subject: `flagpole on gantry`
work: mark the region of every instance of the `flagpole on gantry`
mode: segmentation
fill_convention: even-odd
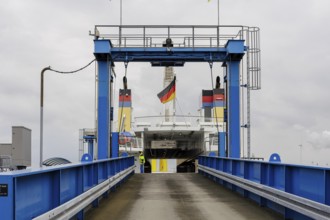
[[[220,24],[220,13],[219,15],[220,7],[219,2],[220,0],[217,1],[217,7],[218,5],[217,9],[218,7],[218,27]]]
[[[122,26],[122,0],[120,0],[120,26]],[[218,0],[218,1],[219,1],[220,0]]]
[[[220,23],[220,5],[219,1],[221,0],[217,0],[217,16],[218,14],[217,24],[219,27]],[[211,0],[208,0],[209,3]]]

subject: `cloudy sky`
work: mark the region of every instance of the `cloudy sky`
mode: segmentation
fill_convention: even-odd
[[[330,86],[330,45],[328,41],[330,34],[330,2],[326,0],[279,0],[273,1],[251,0],[220,0],[220,24],[225,25],[236,25],[257,26],[261,28],[262,72],[262,90],[252,92],[252,151],[254,155],[268,158],[271,153],[278,152],[284,162],[300,162],[300,145],[302,145],[302,162],[306,164],[330,165],[330,104],[329,100]],[[93,1],[81,0],[56,0],[14,0],[8,1],[0,0],[2,4],[0,8],[0,101],[0,143],[11,143],[11,125],[21,125],[32,129],[33,161],[37,165],[39,150],[39,120],[40,70],[48,65],[59,70],[74,70],[86,64],[93,59],[93,38],[88,35],[88,31],[93,30],[94,24],[119,24],[119,0],[97,0]],[[63,75],[47,71],[45,83],[44,132],[44,158],[60,156],[73,161],[78,161],[78,128],[94,128],[94,109],[95,71],[93,65],[82,72],[70,75]],[[172,24],[177,25],[217,25],[217,2],[204,0],[123,0],[123,24],[142,25]],[[163,68],[151,68],[149,63],[130,63],[128,70],[128,83],[133,92],[133,103],[135,116],[159,114],[163,109],[156,95],[162,85]],[[183,114],[198,114],[200,91],[211,86],[208,63],[186,64],[184,68],[175,68],[178,79],[178,97]],[[115,68],[118,75],[116,82],[116,91],[119,88],[124,69],[122,63],[118,63]],[[220,64],[215,64],[215,74],[222,75]]]

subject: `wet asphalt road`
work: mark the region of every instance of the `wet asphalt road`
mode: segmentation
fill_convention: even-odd
[[[185,173],[181,174],[136,174],[114,192],[110,193],[109,198],[101,201],[99,207],[92,209],[86,213],[86,219],[93,220],[124,220],[129,219],[140,220],[177,220],[181,219],[188,220],[222,220],[220,219],[229,220],[251,219],[256,220],[261,219],[274,220],[283,218],[264,208],[260,208],[257,204],[250,201],[226,189],[206,178],[198,174],[192,173]]]

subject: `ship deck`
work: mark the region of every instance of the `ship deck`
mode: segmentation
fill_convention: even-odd
[[[264,208],[261,208],[255,203],[246,199],[242,199],[242,196],[238,195],[202,176],[194,173],[174,174],[135,174],[121,187],[109,194],[109,198],[101,200],[99,207],[89,210],[86,214],[86,219],[93,219],[97,220],[108,219],[114,219],[118,220],[125,219],[155,219],[159,220],[166,219],[197,219],[234,219],[238,220],[243,219],[266,219],[270,220],[284,218]]]

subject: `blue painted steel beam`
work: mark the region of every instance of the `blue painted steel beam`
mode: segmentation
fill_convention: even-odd
[[[144,49],[138,48],[129,48],[125,49],[119,48],[114,48],[110,51],[113,56],[113,62],[123,62],[127,61],[132,62],[162,62],[166,61],[167,62],[171,61],[172,62],[204,62],[209,61],[220,62],[226,58],[226,49],[222,48],[218,50],[211,48],[173,48],[169,49],[165,48],[148,48]]]
[[[88,140],[88,153],[92,156],[90,157],[94,158],[93,151],[94,153],[93,146],[93,140]]]
[[[15,201],[13,196],[15,191],[15,180],[9,176],[1,176],[1,174],[6,174],[4,173],[0,173],[0,184],[1,189],[0,204],[0,212],[1,218],[6,219],[15,219],[15,209],[14,207]]]
[[[244,49],[243,40],[230,40],[230,48],[216,48],[212,47],[198,48],[171,48],[159,47],[151,48],[137,47],[133,48],[117,47],[112,47],[110,40],[94,40],[94,54],[97,60],[106,60],[109,54],[111,62],[162,62],[166,61],[177,62],[220,62],[229,61],[230,54],[244,54]]]
[[[119,133],[117,132],[112,132],[112,137],[111,152],[111,158],[115,158],[119,156]]]
[[[240,96],[240,62],[244,54],[245,49],[244,46],[244,41],[240,40],[232,40],[227,42],[225,46],[227,50],[227,60],[224,65],[227,67],[227,98],[228,96],[227,105],[227,112],[228,136],[227,140],[228,152],[228,156],[232,158],[240,158]]]
[[[110,143],[109,145],[110,138],[109,134],[110,134],[110,96],[110,89],[109,85],[110,75],[109,61],[98,61],[98,109],[97,107],[98,115],[98,127],[97,131],[98,153],[98,159],[104,159],[109,158],[109,151]]]
[[[227,75],[228,83],[228,111],[228,149],[228,153],[229,157],[234,158],[240,158],[240,101],[240,75],[239,71],[240,63],[239,61],[233,61],[227,62],[228,70],[228,77]]]
[[[219,148],[218,150],[219,156],[224,157],[226,157],[225,148],[226,145],[225,144],[226,139],[225,141],[226,133],[224,132],[219,132],[218,135],[218,142]]]

